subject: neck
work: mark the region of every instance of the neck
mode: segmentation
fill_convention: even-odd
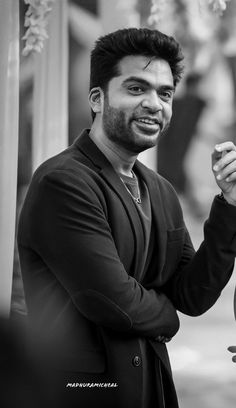
[[[92,127],[89,136],[91,139],[102,152],[110,162],[114,168],[117,173],[123,174],[127,176],[131,176],[132,175],[131,171],[135,162],[137,155],[133,155],[123,148],[106,137],[103,131],[99,132],[93,125]]]

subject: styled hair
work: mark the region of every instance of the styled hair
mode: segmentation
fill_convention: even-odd
[[[164,34],[157,30],[153,30],[145,28],[138,29],[136,28],[129,28],[127,29],[121,29],[101,37],[96,41],[95,46],[91,53],[90,89],[90,90],[95,87],[99,87],[105,92],[108,84],[111,79],[119,75],[118,63],[124,57],[132,55],[140,55],[152,58],[160,58],[165,60],[169,63],[173,77],[174,87],[180,81],[183,70],[183,63],[182,65],[183,55],[180,46],[173,37]]]

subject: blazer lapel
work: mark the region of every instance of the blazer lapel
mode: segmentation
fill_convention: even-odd
[[[144,247],[143,230],[140,218],[134,201],[130,195],[127,191],[124,185],[118,175],[115,171],[111,164],[101,151],[97,147],[90,138],[87,131],[85,131],[75,140],[74,144],[78,148],[89,158],[98,169],[99,174],[105,179],[110,188],[114,190],[119,197],[127,211],[127,215],[130,221],[133,231],[135,243],[134,266],[133,275],[138,281],[141,274],[140,267],[144,251]]]

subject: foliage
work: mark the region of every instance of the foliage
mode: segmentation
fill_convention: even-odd
[[[40,52],[42,51],[43,47],[44,40],[48,38],[48,33],[47,35],[46,27],[48,23],[48,15],[52,9],[52,5],[55,0],[24,0],[28,7],[25,17],[25,21],[24,24],[27,29],[22,39],[26,41],[23,51],[23,55],[26,56],[33,51]]]

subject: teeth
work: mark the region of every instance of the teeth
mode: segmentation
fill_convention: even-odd
[[[153,120],[141,118],[136,120],[139,120],[137,121],[144,123],[152,125],[156,124],[157,122]]]

